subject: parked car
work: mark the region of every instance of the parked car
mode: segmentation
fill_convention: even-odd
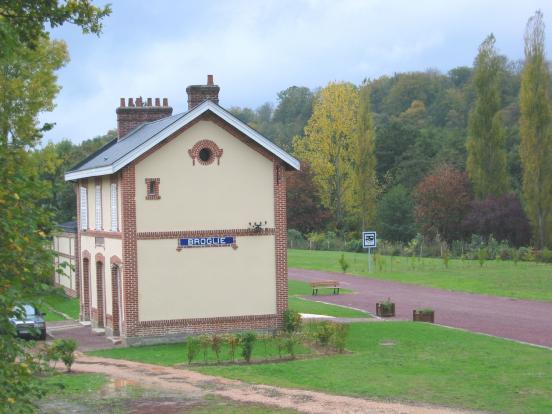
[[[20,315],[10,318],[10,322],[14,325],[18,336],[23,337],[37,337],[42,340],[46,340],[46,323],[44,319],[45,313],[41,313],[34,305],[28,304],[24,304],[13,309],[18,312]]]

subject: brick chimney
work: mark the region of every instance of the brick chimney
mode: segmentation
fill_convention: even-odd
[[[210,100],[217,104],[219,103],[218,94],[220,90],[219,86],[214,84],[213,75],[207,75],[207,85],[191,85],[186,88],[186,91],[188,95],[188,110],[192,109],[199,105],[206,100]]]
[[[170,116],[173,110],[168,104],[168,99],[163,97],[162,106],[160,98],[155,98],[154,104],[152,98],[148,98],[145,102],[140,97],[135,100],[129,97],[127,102],[124,97],[120,99],[120,105],[116,110],[117,115],[118,137],[119,140],[123,139],[127,134],[141,124],[147,122],[153,121]]]

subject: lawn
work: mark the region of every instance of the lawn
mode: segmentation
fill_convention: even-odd
[[[538,300],[552,302],[552,265],[543,263],[503,261],[499,260],[487,261],[481,267],[477,261],[451,259],[446,269],[441,259],[431,258],[383,257],[379,264],[374,264],[372,273],[368,274],[367,253],[345,253],[345,258],[350,266],[348,272],[350,274],[419,285],[448,290],[532,300]],[[288,267],[337,272],[342,273],[338,262],[341,252],[301,250],[289,249],[288,254]]]
[[[352,354],[274,364],[197,368],[202,372],[250,382],[323,391],[336,394],[391,400],[410,401],[504,413],[537,413],[552,412],[552,351],[524,345],[496,338],[459,331],[433,325],[408,322],[381,323],[356,323],[351,325],[348,347]]]
[[[71,298],[66,295],[62,289],[56,289],[56,290],[38,298],[34,297],[32,298],[27,298],[27,301],[36,304],[41,311],[46,313],[45,320],[48,322],[66,320],[59,312],[64,314],[75,320],[79,320],[80,306],[79,298]]]
[[[327,304],[303,299],[297,296],[302,295],[307,296],[314,300],[324,301],[324,295],[312,296],[312,289],[309,284],[301,281],[291,280],[288,280],[288,292],[289,296],[288,303],[288,307],[291,309],[301,313],[317,314],[338,317],[346,317],[350,318],[359,317],[371,317],[368,313],[362,311],[340,306]],[[342,289],[340,294],[348,294],[352,292],[346,289]]]

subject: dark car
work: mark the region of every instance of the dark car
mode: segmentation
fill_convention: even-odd
[[[23,337],[37,337],[42,340],[46,340],[46,323],[44,319],[45,313],[39,312],[37,308],[30,304],[24,304],[13,309],[17,316],[10,318],[10,322],[14,325],[18,336]]]

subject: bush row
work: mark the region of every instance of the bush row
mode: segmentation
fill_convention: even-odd
[[[284,330],[268,334],[259,334],[255,332],[248,332],[236,334],[206,334],[188,338],[186,344],[188,365],[202,357],[204,364],[208,363],[210,350],[214,353],[217,362],[226,361],[235,362],[238,355],[247,363],[251,362],[255,346],[264,347],[264,356],[267,360],[269,356],[268,348],[275,349],[279,358],[287,355],[294,360],[300,345],[311,345],[322,349],[326,352],[332,351],[339,352],[344,352],[348,331],[347,325],[325,321],[316,323],[309,323],[306,327],[302,326],[300,314],[292,310],[286,310],[284,317]]]
[[[552,263],[552,251],[546,248],[539,250],[529,246],[516,248],[511,246],[505,241],[498,241],[491,236],[486,239],[478,235],[473,235],[469,241],[457,240],[448,245],[437,240],[428,241],[418,234],[410,243],[390,242],[383,240],[378,240],[377,253],[384,256],[397,256],[442,257],[446,254],[450,258],[462,258],[470,260],[480,260],[483,254],[486,261],[495,259],[521,261],[532,261]],[[288,232],[288,248],[319,250],[336,251],[364,252],[359,234],[351,233],[338,237],[334,232],[320,233],[311,233],[304,235],[292,228]]]

